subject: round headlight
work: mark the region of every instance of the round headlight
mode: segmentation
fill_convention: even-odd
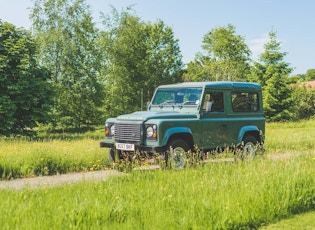
[[[113,124],[110,128],[110,132],[112,136],[113,135],[115,134],[115,126]]]
[[[149,126],[146,131],[147,133],[147,137],[152,137],[153,135],[153,131],[154,133],[153,127]]]

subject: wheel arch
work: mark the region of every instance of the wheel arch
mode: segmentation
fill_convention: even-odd
[[[237,142],[240,143],[244,140],[245,137],[250,135],[254,137],[258,142],[262,142],[260,135],[260,129],[259,131],[258,127],[254,126],[246,126],[244,127],[240,130]]]
[[[190,129],[185,127],[175,127],[168,130],[167,131],[164,136],[163,141],[163,145],[167,145],[171,143],[172,141],[176,139],[180,139],[184,141],[188,144],[190,149],[193,150],[194,143],[192,133]]]

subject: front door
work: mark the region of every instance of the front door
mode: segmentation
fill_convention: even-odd
[[[224,92],[222,91],[206,90],[205,95],[203,99],[201,115],[201,137],[202,149],[207,149],[219,147],[223,147],[227,144],[228,138],[228,126],[226,121],[224,97]]]

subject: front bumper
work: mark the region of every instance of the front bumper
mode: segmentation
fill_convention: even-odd
[[[166,152],[167,150],[167,146],[145,146],[137,144],[135,144],[135,149],[140,151],[153,152]],[[115,148],[115,143],[108,143],[104,141],[100,142],[100,147],[103,148]]]

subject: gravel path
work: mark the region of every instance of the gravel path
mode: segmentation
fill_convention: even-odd
[[[18,179],[7,181],[0,181],[0,189],[9,189],[18,190],[24,188],[38,188],[50,186],[55,186],[79,182],[90,180],[103,181],[107,179],[111,176],[122,174],[115,170],[102,170],[100,171],[87,172],[73,173],[65,174],[50,176],[46,176],[30,178],[26,178]]]

